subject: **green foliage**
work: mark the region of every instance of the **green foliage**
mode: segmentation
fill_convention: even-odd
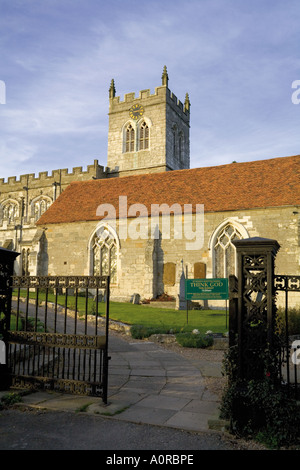
[[[154,334],[169,334],[171,333],[176,335],[176,339],[179,344],[183,347],[198,348],[205,348],[211,346],[213,343],[213,337],[211,336],[196,334],[189,332],[180,332],[175,329],[169,329],[165,327],[149,327],[142,325],[133,325],[131,328],[131,334],[133,338],[138,339],[143,339],[148,337]]]
[[[133,325],[131,328],[131,336],[136,339],[142,339],[147,338],[152,335],[155,334],[169,334],[170,332],[174,333],[174,331],[169,329],[165,327],[150,327],[143,325]]]
[[[176,335],[176,339],[179,344],[183,347],[196,348],[205,348],[213,345],[213,337],[199,334],[195,334],[188,332],[185,333],[180,333]]]
[[[4,395],[3,395],[0,402],[0,409],[3,409],[13,405],[22,401],[22,400],[21,396],[17,393],[8,393]]]
[[[268,446],[272,448],[279,448],[283,446],[287,447],[298,442],[300,417],[300,409],[295,400],[289,397],[287,393],[274,378],[274,370],[271,355],[267,348],[261,355],[260,360],[263,361],[264,369],[264,373],[259,379],[247,380],[239,379],[237,375],[237,352],[236,348],[231,348],[224,361],[224,371],[228,378],[228,385],[225,390],[222,398],[220,418],[230,420],[232,432],[240,437],[256,439]]]

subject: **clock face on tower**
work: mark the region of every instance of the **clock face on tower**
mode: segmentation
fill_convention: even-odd
[[[144,111],[143,107],[139,104],[136,104],[132,106],[129,111],[129,114],[131,118],[136,120],[137,119],[143,115]]]

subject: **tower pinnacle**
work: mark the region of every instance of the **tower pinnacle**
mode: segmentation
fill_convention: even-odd
[[[162,77],[162,85],[164,86],[168,86],[168,79],[169,79],[167,71],[167,67],[165,65],[164,67]]]
[[[111,99],[115,97],[116,93],[115,85],[114,83],[114,79],[112,79],[111,82],[109,90],[109,98]]]
[[[186,93],[184,105],[184,109],[185,111],[189,111],[190,109],[190,102],[188,93]]]

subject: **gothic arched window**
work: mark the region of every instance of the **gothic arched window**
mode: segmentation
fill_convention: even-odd
[[[3,208],[3,218],[8,221],[9,224],[14,223],[15,219],[19,217],[19,209],[17,203],[11,202],[9,202],[5,204]]]
[[[93,237],[92,242],[93,273],[93,275],[104,276],[110,276],[112,284],[117,282],[117,267],[118,245],[117,241],[109,227],[103,226],[98,229]]]
[[[32,211],[36,222],[39,219],[43,213],[49,208],[52,202],[50,199],[44,197],[40,197],[32,203]]]
[[[140,127],[139,142],[139,150],[145,150],[149,148],[149,128],[146,122],[144,121],[143,121]]]
[[[135,133],[134,129],[131,124],[129,124],[126,129],[125,134],[125,152],[130,152],[134,151],[135,143]]]
[[[215,238],[213,249],[214,251],[213,255],[214,263],[214,276],[218,278],[226,278],[230,275],[236,273],[236,251],[235,247],[232,242],[237,239],[243,238],[240,232],[231,224],[229,223],[219,230]]]

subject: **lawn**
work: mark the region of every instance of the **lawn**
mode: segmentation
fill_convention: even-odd
[[[226,327],[226,312],[222,310],[188,310],[188,316],[186,311],[180,311],[171,309],[129,304],[125,303],[116,303],[112,302],[110,308],[110,318],[119,321],[133,325],[141,325],[149,327],[161,327],[167,329],[190,331],[197,328],[202,334],[209,330],[215,333],[223,333],[229,330]]]
[[[176,331],[191,331],[197,328],[202,334],[209,330],[215,333],[225,333],[228,329],[228,313],[224,310],[189,310],[188,312],[165,308],[152,307],[148,305],[137,305],[129,303],[114,302],[110,302],[110,319],[132,325],[141,325],[147,327],[157,327],[168,330],[172,329]],[[84,315],[86,311],[90,314],[95,314],[96,308],[96,302],[89,296],[87,304],[85,297],[77,296],[77,309],[80,315]],[[98,302],[98,312],[101,316],[105,314],[105,302]],[[75,309],[75,297],[68,295],[68,308]],[[58,295],[57,300],[58,304],[65,306],[65,295]],[[44,292],[39,292],[39,301],[45,301],[46,296]],[[48,302],[55,302],[55,296],[49,292],[48,297]],[[29,296],[35,299],[35,292],[30,292]],[[20,294],[25,297],[25,291]]]

